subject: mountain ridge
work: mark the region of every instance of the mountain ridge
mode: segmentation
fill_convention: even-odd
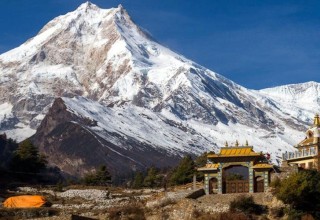
[[[304,130],[313,118],[314,113],[320,111],[320,103],[313,99],[309,99],[310,106],[302,103],[303,98],[294,101],[286,96],[282,99],[278,99],[273,90],[253,90],[245,88],[219,74],[215,73],[176,53],[154,41],[135,24],[122,6],[110,9],[101,9],[91,3],[84,3],[74,11],[58,17],[47,23],[36,36],[17,48],[0,55],[0,113],[0,131],[21,140],[35,134],[35,140],[44,152],[47,143],[40,134],[47,129],[43,124],[52,108],[56,108],[55,99],[66,104],[77,103],[71,106],[83,106],[83,110],[73,107],[75,121],[80,121],[78,125],[73,124],[69,117],[67,121],[59,120],[55,125],[60,136],[67,135],[72,145],[76,145],[75,138],[85,131],[87,137],[94,140],[93,135],[101,135],[99,140],[110,144],[113,138],[119,141],[111,143],[114,148],[124,150],[133,143],[136,149],[140,149],[138,143],[147,146],[146,151],[153,149],[150,158],[165,158],[169,161],[172,156],[178,157],[186,153],[199,153],[203,151],[218,150],[225,142],[238,140],[244,143],[246,139],[258,151],[271,152],[274,161],[279,160],[282,152],[293,149],[292,145],[302,139]],[[137,123],[149,125],[150,131],[138,126],[124,132],[115,125],[124,123],[124,119],[117,115],[116,110],[125,116],[131,114],[134,120],[125,120],[130,124]],[[96,127],[106,131],[113,130],[112,135],[105,136],[82,121],[82,113],[90,120],[97,121]],[[105,122],[101,126],[96,116],[103,114],[105,118],[113,115],[114,123]],[[104,110],[87,110],[83,103],[93,106],[103,106]],[[165,127],[168,132],[159,134],[151,132]],[[58,149],[66,144],[58,141],[53,144]],[[157,136],[167,141],[168,145],[156,141]],[[43,137],[56,140],[49,132]],[[94,166],[92,162],[81,173],[89,170]],[[72,135],[70,127],[77,129],[78,133]],[[312,90],[308,95],[313,97],[318,95]],[[102,144],[98,144],[97,151],[104,149]],[[185,142],[189,138],[186,132],[190,132],[191,141]],[[69,172],[76,172],[76,169],[68,167]],[[150,120],[145,120],[142,109]],[[175,149],[173,154],[168,153],[170,149]],[[126,147],[126,138],[131,140]],[[181,136],[184,141],[179,140],[176,136]],[[140,139],[146,134],[151,136]],[[65,134],[62,128],[68,128]],[[79,147],[85,151],[85,146]],[[60,111],[65,115],[66,111]]]

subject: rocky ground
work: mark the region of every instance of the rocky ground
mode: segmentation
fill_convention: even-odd
[[[54,219],[77,219],[77,216],[81,216],[86,219],[141,219],[160,220],[167,219],[172,220],[185,219],[250,219],[242,214],[229,214],[229,203],[242,194],[216,195],[202,196],[196,199],[185,198],[194,191],[190,189],[171,189],[166,192],[161,189],[147,189],[137,190],[114,188],[82,188],[77,187],[65,189],[60,193],[51,189],[39,189],[27,187],[20,187],[14,192],[10,194],[40,194],[45,196],[51,204],[50,208],[33,209],[25,210],[14,210],[15,214],[10,213],[8,209],[0,209],[0,219],[32,219],[36,218],[41,220]],[[272,210],[277,209],[283,206],[271,193],[254,193],[253,196],[256,203],[268,206],[269,213],[259,217],[255,217],[252,219],[281,219],[272,214]],[[3,214],[8,211],[7,215]]]

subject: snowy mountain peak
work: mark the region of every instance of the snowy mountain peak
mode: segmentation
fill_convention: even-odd
[[[100,9],[97,5],[94,4],[89,1],[88,1],[84,3],[79,6],[76,10],[77,11],[84,11],[82,10],[86,11],[91,9],[95,10]]]
[[[279,99],[284,99],[292,101],[300,102],[304,103],[308,102],[311,104],[313,103],[320,104],[320,83],[312,81],[304,83],[292,84],[270,88],[259,90],[264,94],[270,95],[272,96]]]
[[[280,86],[269,88],[263,89],[260,91],[264,91],[281,90],[291,89],[292,90],[297,89],[301,89],[305,90],[309,88],[318,88],[320,87],[320,83],[318,82],[312,81],[308,81],[310,82],[301,83],[291,84]]]
[[[79,13],[86,12],[84,13],[93,12],[97,12],[95,13],[102,11],[106,12],[107,11],[113,11],[113,13],[121,12],[122,13],[126,13],[126,11],[120,3],[118,6],[119,7],[108,9],[103,9],[98,6],[94,4],[89,1],[87,1],[79,6],[74,12],[75,13]],[[72,11],[71,13],[73,13]]]

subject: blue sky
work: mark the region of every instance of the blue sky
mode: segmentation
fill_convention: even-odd
[[[92,2],[103,8],[110,8],[122,4],[136,23],[149,32],[162,44],[196,62],[248,88],[257,89],[292,83],[297,83],[309,81],[320,81],[320,1],[316,0],[287,1],[283,0],[201,0],[197,1],[187,0],[125,0],[121,1],[113,0],[92,0]],[[18,46],[33,36],[49,21],[55,17],[76,9],[85,0],[0,0],[0,54]]]

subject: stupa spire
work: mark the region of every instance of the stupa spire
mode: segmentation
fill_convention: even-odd
[[[320,123],[319,114],[316,114],[314,118],[314,126],[320,126]]]

